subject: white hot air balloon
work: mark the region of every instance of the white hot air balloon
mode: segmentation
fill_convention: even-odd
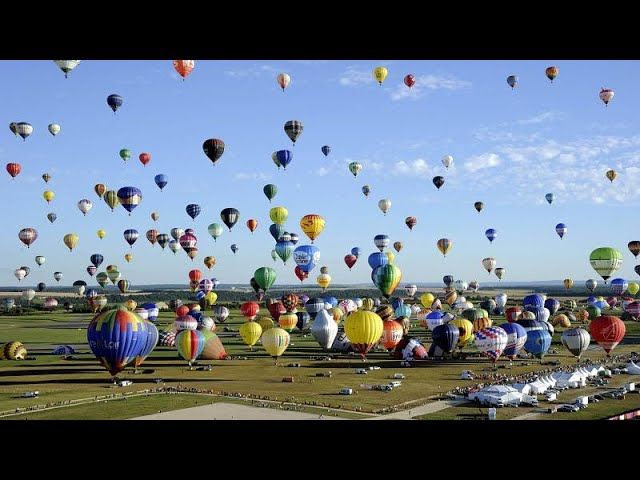
[[[587,350],[588,346],[590,345],[591,337],[589,333],[584,328],[572,328],[564,331],[561,338],[562,344],[575,356],[579,359],[582,353]]]
[[[15,278],[16,277],[20,282],[27,274],[27,273],[24,269],[20,268],[19,268],[14,271]]]
[[[482,264],[486,271],[487,270],[490,274],[493,269],[494,269],[496,265],[496,261],[495,259],[491,257],[487,257],[482,260]]]
[[[388,199],[382,199],[378,202],[378,206],[381,211],[386,215],[386,214],[389,210],[391,206],[391,201]]]
[[[75,68],[76,68],[81,61],[82,60],[54,60],[55,64],[64,72],[65,76],[65,78],[67,78],[69,73]]]
[[[406,292],[408,296],[412,297],[416,294],[417,290],[417,286],[412,284],[413,285],[406,285],[405,288]]]
[[[82,199],[77,204],[80,211],[85,215],[91,209],[93,205],[91,201],[87,199]]]
[[[608,89],[602,88],[599,94],[599,98],[605,103],[605,106],[608,106],[608,104],[613,98],[615,94],[615,93],[612,89]]]
[[[458,292],[461,293],[467,290],[468,288],[468,283],[464,281],[460,280],[456,280],[453,284],[453,288]]]
[[[59,133],[61,129],[60,125],[55,123],[52,123],[48,125],[48,129],[50,133],[54,136],[55,136]]]
[[[338,332],[338,326],[331,315],[327,311],[323,309],[316,316],[310,329],[312,335],[322,348],[327,349],[331,347],[335,339]]]
[[[35,298],[36,294],[35,290],[31,289],[27,289],[22,292],[22,298],[28,301],[29,302]]]
[[[454,161],[453,157],[450,155],[445,155],[442,159],[442,164],[448,169],[452,164],[453,166]]]
[[[504,293],[500,293],[495,296],[496,307],[500,309],[503,309],[506,305],[507,299],[507,295]]]

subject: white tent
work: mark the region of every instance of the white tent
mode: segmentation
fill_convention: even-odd
[[[544,394],[545,391],[549,388],[548,384],[544,382],[540,379],[538,379],[529,384],[530,388],[530,393],[533,395]]]
[[[585,378],[583,375],[575,371],[573,372],[557,372],[553,374],[553,375],[559,386],[563,386],[565,385],[571,388],[578,388],[586,385]]]
[[[627,369],[627,373],[633,375],[640,375],[640,366],[639,366],[632,361],[629,361],[626,367]]]
[[[531,391],[531,388],[529,384],[521,383],[517,383],[510,386],[522,394],[529,395]]]

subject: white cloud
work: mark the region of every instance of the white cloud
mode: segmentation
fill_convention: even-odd
[[[416,83],[410,88],[403,83],[399,84],[391,93],[392,100],[396,101],[406,99],[416,100],[423,97],[427,90],[447,90],[452,91],[461,89],[471,87],[472,83],[468,81],[457,79],[451,76],[445,76],[429,74],[427,75],[420,75],[415,77]]]
[[[464,164],[465,169],[471,172],[475,172],[479,170],[495,167],[500,165],[501,161],[500,157],[494,153],[484,153],[486,154],[477,155],[472,157],[466,162]]]
[[[357,86],[374,83],[374,80],[372,71],[366,71],[358,68],[354,66],[348,66],[344,72],[340,75],[339,81],[340,85],[352,87],[353,86]]]
[[[257,172],[246,173],[248,172],[240,172],[236,173],[234,178],[237,180],[267,180],[271,179],[271,175],[260,172],[256,173]]]
[[[425,176],[429,177],[434,175],[434,167],[432,168],[422,157],[415,160],[407,162],[403,160],[396,162],[392,171],[393,175]]]
[[[561,119],[565,117],[564,113],[555,111],[547,111],[526,119],[517,120],[514,124],[520,125],[539,124],[545,122]]]
[[[315,171],[315,174],[318,176],[325,176],[329,174],[330,172],[330,170],[324,167],[321,167]]]
[[[276,75],[282,71],[278,70],[270,65],[264,65],[254,65],[246,68],[231,70],[224,71],[225,75],[235,78],[241,78],[252,77],[256,78],[261,76],[265,74]]]
[[[378,172],[382,170],[384,166],[383,162],[376,162],[375,161],[368,163],[366,166],[372,169],[373,171]]]

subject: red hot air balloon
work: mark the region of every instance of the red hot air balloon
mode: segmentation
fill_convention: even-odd
[[[189,314],[189,307],[185,305],[182,305],[178,307],[175,312],[177,317],[181,317]]]
[[[151,158],[151,154],[144,152],[139,155],[139,159],[141,163],[145,166],[150,162]]]
[[[349,270],[354,266],[357,261],[357,257],[355,255],[349,254],[344,257],[345,264],[348,266]]]
[[[12,176],[10,177],[15,178],[21,171],[21,165],[17,163],[7,163],[6,167],[7,172]]]
[[[240,310],[243,316],[247,317],[249,320],[253,320],[259,312],[259,307],[258,303],[254,302],[246,302],[241,305]]]
[[[283,302],[277,301],[275,301],[267,305],[268,310],[273,318],[276,322],[279,320],[280,315],[286,313],[286,309],[282,303]]]
[[[194,282],[199,282],[202,278],[202,272],[198,269],[194,269],[189,272],[189,279]]]
[[[295,275],[296,275],[301,282],[308,278],[309,273],[302,270],[301,270],[299,266],[296,266],[294,270]]]
[[[404,82],[407,87],[411,88],[416,82],[415,77],[413,74],[409,74],[404,77]]]
[[[626,332],[626,328],[624,323],[619,317],[615,316],[606,315],[604,316],[600,316],[593,320],[589,327],[591,336],[595,339],[600,346],[604,349],[609,357],[611,352],[623,338]]]

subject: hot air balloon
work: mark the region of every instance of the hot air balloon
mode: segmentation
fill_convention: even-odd
[[[30,136],[33,131],[33,126],[30,124],[26,122],[18,122],[16,125],[16,129],[17,133],[23,138],[24,142],[28,136]]]
[[[239,249],[239,248],[236,244],[232,244],[230,247],[231,251],[235,254]]]
[[[415,76],[411,74],[409,74],[404,77],[404,82],[406,86],[410,88],[416,83]]]
[[[505,272],[505,268],[501,267],[497,267],[495,270],[495,274],[498,279],[501,280],[503,277]]]
[[[640,241],[631,241],[629,242],[628,243],[628,247],[629,251],[635,256],[633,257],[637,259],[637,257],[640,253]]]
[[[446,238],[442,238],[437,241],[437,247],[440,252],[446,257],[446,254],[451,250],[452,246],[452,241]]]
[[[379,340],[383,332],[383,322],[379,315],[373,312],[361,310],[353,313],[344,321],[344,329],[345,333],[351,342],[355,350],[361,354],[364,361],[366,359],[366,355]]]
[[[196,204],[190,204],[186,206],[186,213],[193,219],[194,219],[200,214],[201,210],[201,209],[200,205]]]
[[[8,163],[6,166],[6,170],[12,178],[15,178],[21,171],[21,165],[17,163]]]
[[[572,288],[574,284],[574,282],[571,278],[567,278],[563,280],[563,283],[565,287],[567,290]]]
[[[382,252],[389,244],[390,240],[388,236],[384,234],[379,234],[374,237],[374,243],[377,248]]]
[[[27,273],[23,268],[19,268],[14,271],[14,276],[20,281],[24,278],[26,277]]]
[[[195,66],[195,60],[173,60],[173,66],[177,73],[182,77],[184,81],[188,75],[192,72]]]
[[[41,292],[45,290],[46,288],[46,284],[44,282],[40,282],[37,284],[37,288],[38,292]]]
[[[511,75],[507,77],[507,82],[509,86],[513,89],[517,86],[518,81],[518,77],[514,75]]]
[[[538,325],[533,329],[527,329],[527,339],[523,349],[535,357],[542,359],[548,350],[551,344],[552,337],[547,329]],[[535,320],[532,321],[538,324],[542,323]],[[522,320],[518,322],[519,324]]]
[[[612,280],[611,285],[611,290],[614,295],[622,295],[628,288],[628,283],[625,279],[621,278],[616,278]]]
[[[602,89],[599,93],[599,98],[604,102],[605,106],[608,106],[608,104],[613,98],[615,94],[615,92],[611,89],[600,88]]]
[[[112,94],[107,97],[107,103],[114,113],[114,115],[117,110],[117,109],[121,107],[123,103],[123,97],[117,94]]]
[[[625,324],[619,317],[606,315],[608,316],[599,316],[592,321],[589,326],[590,334],[605,351],[609,357],[611,352],[624,337],[626,330]]]
[[[239,331],[240,336],[245,344],[248,345],[251,351],[253,346],[259,340],[261,336],[263,331],[261,325],[258,323],[253,321],[249,321],[244,323],[240,326]]]
[[[55,136],[59,133],[61,129],[60,125],[59,125],[55,123],[52,123],[48,125],[48,131],[54,136]]]
[[[387,212],[388,212],[391,206],[391,201],[388,199],[383,199],[378,202],[378,206],[381,211],[382,211],[385,216]]]
[[[142,199],[142,193],[138,188],[130,186],[126,186],[118,190],[117,195],[119,201],[123,208],[128,211],[130,215],[133,210],[138,206]]]
[[[132,247],[132,245],[136,242],[139,237],[139,233],[137,230],[133,229],[128,229],[124,231],[123,235],[126,242]]]
[[[277,82],[283,92],[287,88],[291,81],[291,80],[290,76],[286,73],[279,73],[277,77]]]
[[[315,214],[306,214],[300,221],[300,226],[303,231],[313,243],[316,238],[321,234],[324,229],[325,225],[325,221],[323,217],[319,215]]]
[[[45,191],[43,194],[43,198],[49,203],[54,199],[55,195],[56,194],[52,191]]]
[[[276,195],[278,191],[277,186],[273,184],[268,184],[263,187],[263,192],[270,202]]]
[[[445,182],[444,177],[440,176],[435,176],[432,181],[435,186],[436,186],[438,190],[443,186]]]
[[[276,279],[276,271],[269,267],[262,267],[257,269],[254,273],[254,277],[258,285],[266,292],[272,286]]]
[[[46,259],[44,256],[40,256],[40,255],[35,257],[35,261],[38,266],[40,266],[45,263]]]
[[[348,166],[349,171],[353,174],[354,177],[356,177],[363,167],[361,163],[357,162],[351,162]]]
[[[274,327],[262,332],[261,338],[262,344],[266,351],[275,359],[277,365],[277,358],[282,355],[289,345],[290,341],[290,334],[283,329],[278,327]]]
[[[53,60],[56,65],[60,68],[65,75],[65,78],[68,78],[68,74],[74,69],[78,66],[81,61],[82,60]]]
[[[328,156],[331,150],[331,147],[327,145],[326,145],[321,148],[322,153],[325,155],[326,158]]]
[[[46,182],[44,183],[48,183],[51,179],[52,178],[50,174],[46,173],[45,172],[42,176],[42,179]]]
[[[414,228],[417,223],[417,221],[416,217],[410,216],[405,219],[405,223],[410,230],[411,232],[413,228]]]
[[[622,254],[616,249],[609,247],[601,247],[592,251],[590,255],[590,262],[592,267],[603,279],[606,284],[609,277],[622,266]]]
[[[545,196],[545,198],[550,205],[553,202],[554,198],[554,194],[552,193],[547,193]]]
[[[492,229],[488,229],[485,231],[485,235],[489,240],[491,244],[493,241],[497,236],[497,232],[496,230],[491,228]]]
[[[567,228],[565,224],[561,223],[558,223],[555,228],[556,232],[561,239],[563,238],[567,231]]]
[[[29,227],[23,229],[19,231],[18,236],[19,240],[29,248],[31,244],[33,244],[38,237],[38,233],[36,229]]]
[[[617,176],[617,172],[614,170],[608,170],[606,173],[606,177],[611,181],[609,182],[613,182]]]
[[[131,150],[127,149],[128,148],[124,148],[119,151],[119,155],[122,159],[125,162],[131,158],[132,154]]]
[[[507,345],[508,335],[506,331],[500,327],[487,327],[475,333],[475,344],[477,348],[491,359],[494,364],[503,352]]]
[[[213,165],[220,159],[224,152],[225,148],[225,143],[221,140],[212,138],[204,141],[203,146],[203,150],[205,154],[211,161]]]
[[[448,169],[454,162],[454,158],[450,155],[445,155],[442,159],[442,164]]]
[[[103,199],[112,211],[114,211],[115,207],[119,204],[119,201],[117,192],[113,190],[109,190],[104,193],[103,198]]]
[[[586,351],[589,346],[591,338],[590,334],[585,330],[581,328],[572,328],[564,331],[561,337],[562,344],[576,357],[580,359],[582,353]]]
[[[351,254],[349,254],[344,257],[344,262],[348,267],[350,271],[353,266],[357,261],[357,257]]]
[[[176,336],[175,342],[179,355],[189,363],[189,365],[199,357],[205,346],[205,336],[203,332],[195,329],[186,329],[179,331]]]
[[[586,289],[590,291],[588,292],[592,292],[595,290],[597,286],[597,282],[596,281],[592,279],[588,279],[585,283]]]
[[[388,72],[387,68],[381,66],[374,68],[373,73],[374,78],[381,86],[388,74]]]
[[[402,277],[402,272],[396,265],[390,264],[386,264],[375,268],[371,274],[373,282],[383,295],[387,298],[393,293],[400,282]]]
[[[634,282],[629,282],[627,290],[628,291],[630,295],[635,296],[640,290],[640,286],[638,283]]]
[[[291,120],[286,122],[284,126],[284,130],[287,136],[291,139],[294,146],[296,141],[301,134],[303,130],[303,125],[301,121]],[[280,163],[282,161],[279,156]]]
[[[553,80],[558,76],[559,71],[558,67],[554,66],[550,66],[545,69],[545,74],[553,84]]]
[[[89,346],[96,357],[100,362],[114,377],[126,367],[136,356],[140,354],[147,340],[148,334],[148,324],[138,315],[123,309],[105,311],[94,317],[87,328],[87,338]]]
[[[62,280],[63,274],[60,272],[54,272],[54,279],[59,282],[60,280],[61,278]]]
[[[288,150],[280,150],[276,152],[275,153],[276,157],[278,161],[279,166],[281,166],[286,170],[287,165],[289,165],[293,159],[293,152],[292,152]]]
[[[316,283],[323,289],[323,293],[327,289],[331,282],[331,276],[327,273],[321,273],[316,279]]]
[[[92,207],[93,206],[91,201],[87,199],[83,199],[79,201],[77,205],[79,210],[86,216],[86,214]]]
[[[221,211],[220,215],[223,222],[229,229],[231,232],[232,227],[236,224],[239,218],[239,211],[234,208],[226,208]]]
[[[507,333],[507,343],[503,352],[506,357],[512,360],[516,358],[517,354],[521,351],[525,344],[527,339],[527,332],[522,326],[514,322],[512,323],[505,323],[499,326]]]
[[[320,345],[324,349],[330,349],[338,332],[338,325],[327,311],[322,309],[311,315],[315,318],[310,330],[311,333],[314,338]]]
[[[362,188],[362,193],[366,196],[364,197],[368,197],[369,194],[371,190],[369,186],[368,185],[364,185]]]

